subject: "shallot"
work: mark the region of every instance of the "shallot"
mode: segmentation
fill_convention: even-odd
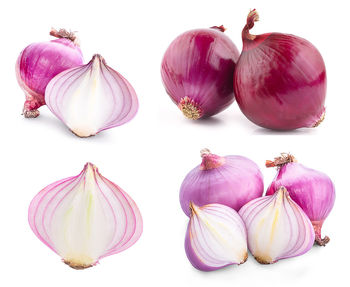
[[[129,82],[120,74],[107,65],[105,59],[100,55],[96,54],[88,64],[67,70],[61,73],[51,80],[46,89],[45,101],[48,107],[74,134],[80,137],[87,137],[95,135],[104,130],[119,126],[131,120],[137,112],[138,108],[138,100],[135,91]]]
[[[62,257],[63,262],[75,269],[83,269],[94,266],[103,258],[120,252],[132,246],[140,238],[142,231],[142,219],[139,209],[129,195],[116,185],[101,175],[93,164],[87,163],[79,175],[60,180],[49,185],[39,192],[32,201],[29,208],[29,225],[37,237],[53,251]]]
[[[219,204],[211,204],[199,207],[194,204],[190,203],[191,214],[185,239],[185,248],[187,256],[193,266],[198,269],[204,271],[210,271],[219,269],[232,264],[242,264],[248,259],[247,246],[247,236],[244,224],[237,212],[229,207]]]
[[[237,211],[245,204],[251,200],[256,198],[262,196],[264,190],[263,183],[263,177],[259,168],[253,161],[243,156],[233,155],[223,157],[213,154],[207,149],[201,150],[202,163],[189,172],[182,184],[180,190],[180,200],[181,206],[186,215],[190,216],[190,201],[197,205],[202,206],[207,204],[218,203],[226,205]]]
[[[335,188],[331,179],[324,173],[306,167],[296,161],[295,157],[289,154],[282,154],[281,157],[274,158],[274,161],[267,161],[266,166],[271,167],[277,166],[278,170],[276,177],[268,188],[266,194],[270,195],[274,193],[282,186],[286,187],[291,197],[304,211],[310,219],[315,231],[315,241],[318,245],[325,246],[330,240],[328,236],[322,238],[321,234],[321,230],[323,223],[333,208],[335,199]]]
[[[305,253],[311,249],[315,240],[315,236],[312,225],[309,219],[302,209],[291,199],[287,190],[285,187],[280,187],[275,194],[258,198],[251,201],[242,207],[239,213],[246,225],[248,238],[248,248],[257,261],[262,264],[270,264],[282,259],[289,258],[301,255]]]
[[[53,29],[49,34],[59,39],[48,42],[34,43],[26,47],[20,54],[16,63],[16,74],[18,82],[25,94],[26,100],[23,109],[23,115],[27,118],[36,118],[40,113],[37,109],[45,104],[45,90],[47,85],[52,78],[63,71],[83,64],[83,56],[78,44],[78,41],[74,33],[61,29],[57,31]]]

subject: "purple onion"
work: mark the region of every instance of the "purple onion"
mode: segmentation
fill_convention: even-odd
[[[202,206],[214,203],[222,204],[230,207],[237,211],[245,204],[253,199],[262,196],[264,190],[263,183],[263,177],[260,170],[256,164],[249,159],[242,156],[233,155],[222,157],[212,154],[207,149],[201,150],[202,163],[191,171],[185,178],[180,189],[180,200],[181,206],[186,215],[190,216],[190,209],[189,205],[192,201],[195,205]]]
[[[239,52],[233,42],[223,33],[225,30],[223,26],[207,29],[199,29],[187,31],[176,38],[170,45],[166,51],[161,66],[161,75],[166,91],[176,105],[178,106],[185,116],[191,119],[197,119],[211,116],[216,114],[228,107],[234,101],[233,80],[234,70],[239,56]]]
[[[290,258],[302,255],[309,251],[312,247],[315,240],[315,234],[310,220],[303,210],[291,198],[285,187],[280,187],[275,194],[254,199],[242,207],[239,214],[244,222],[247,230],[248,244],[249,250],[258,262],[262,264],[272,264],[282,259]]]
[[[35,43],[29,45],[21,52],[17,60],[16,67],[16,75],[19,84],[25,93],[26,99],[23,110],[23,115],[28,118],[35,118],[40,114],[37,109],[43,105],[45,105],[45,90],[47,85],[52,78],[63,71],[83,64],[83,58],[82,53],[77,42],[76,36],[72,33],[62,29],[58,31],[52,30],[50,35],[60,38],[49,42]]]
[[[185,248],[186,254],[189,260],[194,267],[202,271],[213,271],[231,265],[244,263],[248,259],[247,244],[247,235],[244,223],[236,211],[224,205],[218,204],[211,204],[199,207],[190,202],[191,214],[185,238]]]
[[[269,33],[258,35],[253,35],[249,33],[260,16],[255,9],[248,14],[247,22],[242,31],[243,49],[235,70],[234,81],[234,88],[237,102],[241,110],[249,120],[262,127],[277,130],[289,130],[307,127],[316,127],[323,121],[325,113],[325,102],[327,81],[325,64],[320,53],[314,45],[305,39],[293,35],[278,33]]]
[[[297,162],[293,156],[288,154],[282,154],[282,156],[277,158],[273,161],[267,161],[266,166],[271,167],[275,166],[278,167],[278,172],[275,178],[267,190],[266,195],[269,195],[273,194],[282,186],[286,187],[291,197],[303,210],[307,215],[311,221],[315,231],[315,242],[321,246],[325,246],[330,240],[328,236],[321,238],[321,230],[323,223],[333,208],[335,199],[335,188],[331,179],[324,173],[308,168]]]

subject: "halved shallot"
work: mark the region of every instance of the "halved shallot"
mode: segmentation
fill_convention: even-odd
[[[59,255],[66,264],[75,269],[83,269],[94,266],[104,257],[118,253],[132,246],[140,238],[142,231],[142,219],[139,209],[129,195],[116,185],[101,175],[93,164],[87,163],[79,175],[60,180],[49,185],[37,194],[32,201],[29,208],[29,225],[37,237],[52,250]]]
[[[244,224],[237,212],[231,208],[220,204],[210,204],[200,207],[190,202],[191,213],[186,235],[185,240],[185,248],[187,256],[193,266],[198,269],[204,271],[210,271],[222,268],[229,265],[236,264],[242,264],[248,259],[247,244],[247,236]]]
[[[302,209],[291,199],[287,190],[285,187],[280,187],[275,194],[258,198],[251,201],[242,207],[239,213],[246,225],[248,237],[248,248],[257,261],[262,264],[270,264],[282,259],[298,256],[303,254],[310,250],[314,244],[315,236],[313,228],[309,219]]]
[[[119,126],[131,120],[135,115],[138,109],[138,101],[136,93],[130,83],[120,74],[107,65],[103,57],[96,54],[88,64],[75,68],[64,71],[51,80],[46,89],[45,100],[48,107],[74,134],[80,137],[87,137],[95,135],[104,130]]]

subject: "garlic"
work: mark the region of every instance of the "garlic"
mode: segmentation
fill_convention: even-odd
[[[108,66],[102,56],[96,54],[88,64],[75,68],[69,69],[61,73],[52,79],[47,86],[45,93],[45,101],[50,110],[75,134],[80,137],[88,137],[96,134],[104,130],[124,124],[134,117],[138,109],[138,100],[135,91],[128,81],[121,75]]]
[[[29,223],[33,231],[38,238],[61,257],[66,264],[75,269],[83,269],[96,265],[101,258],[118,253],[132,246],[140,238],[142,231],[142,218],[139,210],[134,201],[119,187],[101,175],[93,164],[87,163],[79,175],[61,180],[50,184],[36,195],[29,206]]]
[[[310,250],[313,245],[315,238],[313,227],[310,220],[304,212],[290,197],[288,192],[285,187],[281,187],[275,194],[255,199],[251,201],[242,207],[239,213],[246,225],[248,236],[248,246],[250,251],[258,262],[264,264],[270,264],[282,259],[298,256],[303,254]]]
[[[244,263],[247,259],[248,255],[247,250],[247,237],[245,228],[242,220],[236,211],[229,207],[219,204],[210,204],[199,207],[190,202],[191,213],[186,235],[185,240],[185,248],[187,256],[194,267],[203,271],[210,271],[222,268],[228,265]]]

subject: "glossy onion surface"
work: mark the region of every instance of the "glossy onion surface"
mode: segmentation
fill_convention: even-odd
[[[23,110],[24,117],[37,117],[39,114],[38,108],[45,104],[45,90],[47,85],[52,78],[63,71],[83,64],[83,58],[82,53],[79,47],[74,41],[76,39],[73,33],[69,33],[64,30],[57,31],[53,30],[51,34],[60,38],[49,42],[34,43],[26,47],[20,54],[17,60],[16,67],[16,75],[19,84],[25,93],[26,99]]]
[[[254,21],[259,20],[255,9],[248,15],[247,24],[242,31],[243,49],[235,70],[234,85],[237,102],[241,110],[249,120],[262,127],[278,130],[290,130],[305,127],[317,127],[323,119],[325,110],[324,106],[326,94],[326,71],[324,62],[320,53],[310,42],[302,38],[292,35],[277,33],[270,33],[259,35],[252,35],[248,32],[254,25]]]
[[[197,119],[211,116],[216,114],[226,108],[234,101],[233,80],[233,75],[236,63],[239,56],[239,52],[233,42],[223,33],[224,29],[222,26],[209,29],[197,29],[186,32],[177,37],[169,46],[164,55],[161,67],[161,74],[164,85],[168,94],[176,105],[180,108],[185,116],[191,119]]]
[[[291,197],[304,211],[310,219],[314,227],[316,236],[316,243],[323,246],[329,242],[329,237],[321,238],[321,232],[322,224],[333,208],[335,200],[335,188],[333,182],[326,174],[309,168],[297,162],[287,162],[279,167],[277,175],[267,190],[266,194],[270,195],[274,193],[282,186],[286,187]]]
[[[199,206],[214,203],[218,203],[226,205],[237,211],[246,203],[253,199],[262,196],[264,190],[262,173],[256,164],[248,158],[242,156],[232,155],[222,157],[212,154],[207,150],[202,150],[202,164],[196,167],[188,173],[183,182],[180,189],[180,200],[181,206],[186,215],[190,215],[189,203],[192,202]]]

